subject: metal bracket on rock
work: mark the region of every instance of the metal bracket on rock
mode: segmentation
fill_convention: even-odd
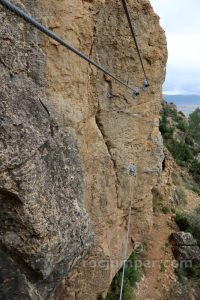
[[[137,168],[135,164],[130,164],[129,169],[129,173],[131,176],[136,177],[137,175]]]

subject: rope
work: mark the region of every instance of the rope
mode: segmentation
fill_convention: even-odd
[[[125,271],[127,258],[128,248],[129,237],[130,227],[131,214],[132,208],[132,202],[130,202],[129,211],[128,223],[128,227],[127,234],[125,239],[125,243],[124,260],[123,269],[121,283],[120,296],[119,300],[122,300],[123,293],[124,281]]]
[[[2,5],[10,11],[14,13],[36,28],[40,31],[56,41],[63,46],[83,59],[89,63],[94,66],[105,74],[109,76],[133,92],[133,88],[132,88],[127,84],[115,76],[105,69],[100,65],[75,48],[73,47],[51,31],[46,28],[32,17],[27,14],[15,5],[10,2],[11,1],[5,0],[0,0],[0,4]]]
[[[128,0],[122,0],[123,6],[125,11],[125,15],[126,14],[129,26],[134,40],[138,54],[141,64],[142,68],[145,78],[145,80],[147,81],[147,85],[148,83],[147,76],[145,70],[143,62],[140,51],[137,41],[134,27],[132,22],[131,17],[128,6],[127,1]]]

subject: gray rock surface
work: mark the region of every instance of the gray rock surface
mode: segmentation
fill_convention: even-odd
[[[174,245],[177,246],[195,246],[197,245],[197,241],[196,241],[191,233],[185,232],[181,231],[183,232],[177,232],[172,234],[171,236],[171,240],[172,240]]]
[[[89,219],[83,207],[83,184],[84,178],[79,157],[79,152],[74,131],[67,127],[62,129],[58,128],[55,121],[48,108],[48,100],[45,95],[43,70],[44,62],[44,55],[38,46],[37,37],[37,32],[14,16],[0,7],[0,39],[1,43],[0,52],[0,270],[1,274],[0,287],[0,299],[49,299],[51,293],[56,286],[78,261],[85,256],[93,242],[92,232]],[[34,1],[27,1],[27,8],[34,4]]]
[[[197,246],[197,242],[192,235],[192,234],[184,232],[175,232],[177,233],[173,233],[170,237],[170,239],[173,245],[172,248],[173,253],[175,258],[179,261],[185,261],[183,260],[190,261],[195,263],[199,263],[200,261],[200,249],[198,245]]]
[[[2,167],[0,184],[1,188],[2,223],[1,244],[7,256],[16,264],[20,274],[25,275],[26,295],[31,288],[43,299],[48,299],[55,286],[68,272],[78,260],[82,259],[82,263],[69,274],[68,278],[63,281],[63,289],[58,288],[59,299],[82,300],[96,300],[99,295],[106,292],[114,276],[121,266],[117,263],[105,269],[99,264],[104,260],[112,262],[121,260],[127,228],[126,214],[131,198],[134,206],[134,215],[131,223],[130,238],[133,242],[146,240],[149,228],[153,225],[152,199],[151,190],[156,186],[161,176],[163,156],[163,145],[159,128],[159,113],[161,106],[161,86],[164,80],[167,55],[165,35],[159,24],[159,18],[154,13],[148,0],[130,0],[129,4],[132,11],[147,74],[151,81],[150,88],[137,99],[132,99],[132,93],[110,78],[97,71],[79,58],[43,35],[38,36],[34,30],[16,17],[1,10],[0,18],[1,99],[5,117],[2,127]],[[144,78],[139,58],[127,24],[121,1],[43,0],[14,0],[33,16],[37,12],[35,8],[39,5],[39,15],[37,19],[117,76],[132,86],[142,86]],[[92,243],[91,230],[83,205],[90,216],[95,234],[96,245],[85,259],[83,257]],[[130,179],[128,167],[133,162],[137,167],[137,178]],[[128,254],[133,251],[133,243],[129,242]],[[96,263],[94,268],[89,265],[93,259]],[[79,158],[79,153],[84,174],[82,174]],[[7,299],[12,299],[12,293],[6,295]],[[83,194],[82,190],[83,180],[85,185]],[[79,149],[76,145],[77,136]],[[21,284],[17,288],[21,290]]]
[[[200,284],[197,282],[186,281],[184,284],[179,282],[176,282],[171,285],[170,288],[166,293],[165,299],[168,300],[199,300],[200,298]]]

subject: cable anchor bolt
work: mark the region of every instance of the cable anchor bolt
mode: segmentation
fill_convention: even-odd
[[[145,79],[143,83],[143,89],[145,92],[150,85],[147,79]]]
[[[137,175],[137,168],[135,164],[130,164],[129,169],[129,173],[131,176],[136,177]]]
[[[133,92],[133,97],[135,98],[139,96],[140,94],[139,88],[138,87],[134,87]]]

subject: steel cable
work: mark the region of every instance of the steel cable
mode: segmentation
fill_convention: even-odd
[[[108,71],[105,69],[100,65],[75,48],[70,45],[70,44],[66,42],[61,38],[57,35],[48,29],[46,28],[32,17],[27,14],[15,5],[10,2],[11,1],[5,0],[0,0],[0,4],[1,4],[6,8],[20,17],[43,33],[50,37],[69,50],[77,55],[89,63],[94,66],[105,74],[109,76],[133,92],[133,88],[128,85],[120,79],[113,75]]]
[[[135,31],[129,10],[127,2],[127,0],[122,0],[123,5],[128,22],[132,35],[133,38],[135,43],[138,54],[142,68],[145,78],[146,82],[147,80],[147,84],[148,86],[148,81],[144,66],[142,58],[139,47],[136,36]]]

